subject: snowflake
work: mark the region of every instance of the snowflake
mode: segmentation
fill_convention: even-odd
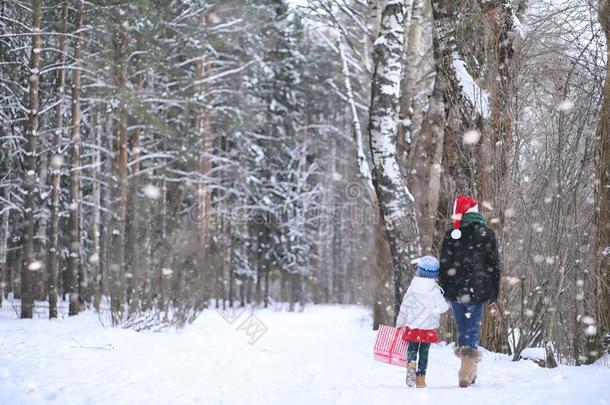
[[[571,100],[567,99],[565,100],[564,100],[557,105],[557,109],[562,112],[567,113],[568,113],[574,109],[575,105]]]
[[[157,187],[151,184],[147,184],[147,185],[143,187],[142,191],[146,197],[152,199],[156,199],[160,198],[161,194],[160,189]]]
[[[51,159],[51,167],[55,169],[59,169],[63,164],[63,157],[59,155],[54,155]]]
[[[463,143],[469,145],[473,145],[478,143],[480,139],[481,135],[481,133],[477,130],[469,130],[464,133],[463,138]]]
[[[42,267],[42,262],[38,261],[34,261],[28,264],[28,270],[33,271],[37,271],[41,269]]]

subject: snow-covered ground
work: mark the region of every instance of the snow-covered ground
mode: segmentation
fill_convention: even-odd
[[[598,366],[569,367],[565,365],[553,370],[543,369],[529,361],[513,362],[500,355],[486,353],[480,369],[477,385],[467,389],[457,388],[458,361],[453,355],[450,347],[432,347],[426,389],[409,389],[404,384],[404,371],[398,367],[374,362],[371,354],[376,333],[370,330],[370,312],[362,307],[310,306],[302,313],[289,313],[271,310],[256,311],[253,319],[248,312],[222,315],[214,310],[207,311],[193,324],[178,332],[173,331],[157,333],[102,327],[94,313],[86,313],[74,318],[51,322],[46,320],[19,320],[9,311],[2,311],[0,318],[0,404],[7,404],[225,404],[416,404],[604,404],[610,402],[607,388],[610,381],[610,369]]]

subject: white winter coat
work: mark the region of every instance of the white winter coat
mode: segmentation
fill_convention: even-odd
[[[443,292],[434,279],[415,276],[412,281],[403,299],[397,319],[396,324],[397,328],[406,326],[412,329],[422,329],[427,330],[438,329],[440,325],[440,315],[449,309],[449,305],[443,296]]]

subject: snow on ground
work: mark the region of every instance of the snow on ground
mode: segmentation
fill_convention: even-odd
[[[553,370],[543,369],[529,361],[513,362],[500,355],[485,352],[476,386],[466,389],[457,388],[458,360],[453,356],[451,347],[436,346],[431,349],[427,389],[415,389],[404,386],[404,369],[372,361],[372,354],[375,332],[371,331],[370,311],[361,307],[309,306],[303,314],[260,309],[252,319],[249,312],[230,314],[231,324],[218,311],[208,310],[193,324],[178,332],[142,332],[101,326],[95,314],[85,313],[73,318],[56,321],[15,319],[15,314],[4,310],[0,315],[0,404],[7,404],[225,404],[417,404],[571,404],[576,403],[601,404],[610,403],[607,388],[610,378],[610,368],[595,366],[570,367],[565,365]]]

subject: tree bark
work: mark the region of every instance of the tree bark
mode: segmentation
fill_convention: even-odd
[[[373,250],[373,256],[375,259],[373,264],[375,271],[375,283],[373,313],[373,330],[377,330],[380,325],[392,325],[396,315],[395,310],[393,289],[391,252],[388,242],[385,237],[378,201],[375,197],[372,201],[372,208],[375,212],[376,217],[374,221],[375,231],[375,238]]]
[[[422,36],[423,4],[423,0],[413,0],[410,22],[405,23],[406,28],[405,55],[404,72],[401,84],[401,91],[399,117],[397,140],[397,158],[401,167],[406,170],[410,146],[413,140],[413,123],[414,101],[416,90],[418,67],[420,61],[419,54],[420,43]]]
[[[127,25],[124,19],[122,10],[116,9],[116,24],[117,28],[114,40],[114,72],[113,77],[117,101],[113,116],[114,166],[113,202],[114,208],[112,230],[112,242],[111,287],[111,307],[113,323],[116,324],[121,320],[123,311],[125,266],[125,224],[127,208],[127,174],[128,148],[127,117],[125,94],[127,78],[126,68],[127,56]]]
[[[7,273],[8,267],[8,248],[9,224],[10,210],[6,207],[0,215],[0,308],[4,297],[4,289],[6,285],[10,287],[9,278]],[[3,194],[4,200],[9,204],[11,200],[9,187],[4,187]],[[11,180],[12,171],[9,166],[6,176],[7,179]],[[8,158],[10,152],[7,149],[6,157]]]
[[[485,131],[485,139],[479,151],[479,167],[477,171],[478,198],[482,203],[483,208],[491,206],[492,227],[495,223],[500,241],[504,240],[504,214],[508,197],[507,181],[513,141],[513,124],[511,100],[513,99],[512,72],[513,39],[517,34],[513,32],[514,22],[514,15],[510,0],[479,0],[480,9],[484,14],[493,47],[491,51],[492,59],[490,76],[491,110],[490,130]],[[481,334],[482,345],[495,352],[510,352],[507,333],[498,313],[487,307],[484,313]]]
[[[445,109],[444,144],[443,157],[443,168],[449,195],[447,199],[451,201],[458,192],[463,194],[476,195],[476,147],[472,145],[464,145],[463,134],[468,130],[480,127],[482,117],[487,114],[487,102],[481,91],[473,80],[466,84],[464,79],[470,77],[463,64],[455,38],[456,3],[452,0],[432,0],[433,24],[433,44],[435,55],[437,80],[442,80],[444,91],[443,98]],[[474,88],[469,90],[480,96],[475,99],[470,98],[463,87],[467,85],[477,88],[478,94]],[[457,66],[463,70],[458,78]]]
[[[103,295],[112,296],[112,271],[110,270],[112,266],[112,233],[114,221],[114,212],[111,208],[113,203],[112,199],[115,192],[113,186],[113,171],[114,159],[104,159],[101,163],[101,170],[98,174],[98,177],[102,183],[108,184],[108,187],[99,187],[100,207],[109,207],[109,209],[101,210],[100,214],[100,224],[98,228],[99,234],[99,281],[97,285],[99,288],[99,294],[100,302]],[[113,141],[112,137],[114,116],[111,114],[103,115],[99,114],[102,116],[97,136],[99,147],[98,152],[104,149],[113,150]]]
[[[267,308],[269,305],[269,276],[270,270],[268,269],[264,274],[264,308]]]
[[[347,61],[346,50],[343,42],[339,42],[339,52],[342,64],[346,93],[351,114],[353,137],[356,146],[357,156],[357,165],[360,174],[366,183],[368,194],[374,193],[374,188],[372,184],[371,170],[370,170],[368,161],[364,151],[363,134],[352,88],[350,73]]]
[[[69,191],[70,195],[69,212],[69,250],[68,267],[69,283],[68,287],[69,297],[69,315],[78,315],[80,303],[83,299],[87,282],[83,267],[80,261],[81,252],[80,205],[80,149],[81,145],[80,122],[80,100],[81,72],[79,68],[79,62],[81,58],[81,43],[80,39],[83,22],[83,0],[79,0],[76,15],[76,22],[74,38],[74,53],[75,67],[72,71],[70,140],[72,148],[70,162]]]
[[[397,314],[403,296],[402,279],[408,272],[411,262],[419,254],[419,235],[415,210],[415,202],[407,188],[398,166],[396,155],[396,145],[399,105],[400,84],[402,72],[402,60],[404,36],[404,22],[405,10],[403,1],[383,0],[382,5],[381,26],[379,36],[375,42],[374,67],[370,110],[369,137],[373,160],[373,182],[380,204],[385,232],[390,246],[394,272],[395,309]]]
[[[420,176],[427,180],[421,188],[423,201],[421,232],[421,245],[424,252],[428,254],[434,254],[434,245],[437,214],[439,206],[441,190],[441,179],[443,160],[444,128],[445,120],[443,98],[443,82],[437,75],[430,98],[428,111],[423,121],[420,137],[427,147],[425,158],[421,156],[421,161],[425,163],[418,171]]]
[[[198,135],[200,140],[199,153],[199,167],[200,181],[198,187],[199,210],[198,233],[199,242],[198,257],[199,261],[198,266],[198,275],[206,271],[206,262],[208,258],[208,249],[210,233],[210,220],[209,216],[212,202],[212,195],[209,188],[209,178],[211,170],[211,165],[210,156],[212,152],[211,125],[211,121],[210,116],[211,110],[208,105],[210,101],[211,84],[209,80],[203,81],[203,79],[211,76],[212,68],[212,64],[208,55],[202,54],[196,59],[195,63],[194,90],[196,99],[205,105],[196,105],[197,112],[195,115],[195,130]],[[208,13],[201,15],[201,25],[209,23]]]
[[[492,39],[490,79],[490,101],[491,107],[490,130],[485,131],[485,141],[480,150],[479,167],[477,174],[478,196],[480,200],[488,203],[483,206],[493,206],[493,215],[496,219],[497,229],[501,238],[504,228],[504,213],[506,208],[509,165],[512,158],[513,130],[513,119],[511,102],[514,97],[512,65],[513,47],[514,38],[520,34],[514,31],[514,21],[515,15],[509,0],[479,0],[480,7],[485,16],[485,20]]]
[[[33,318],[33,298],[32,271],[36,271],[40,267],[36,260],[34,249],[34,215],[37,208],[36,195],[36,162],[38,153],[39,107],[40,73],[43,41],[40,34],[42,23],[42,0],[32,0],[32,34],[30,62],[29,91],[29,110],[25,136],[26,140],[25,147],[25,158],[24,163],[25,175],[24,187],[25,188],[23,234],[21,243],[22,255],[21,278],[21,318]]]
[[[102,224],[101,211],[102,198],[101,197],[101,188],[100,184],[101,180],[100,171],[102,169],[101,150],[102,146],[101,137],[102,130],[99,124],[99,113],[92,114],[93,134],[96,146],[93,159],[95,167],[101,168],[95,171],[94,178],[92,185],[93,215],[92,224],[93,254],[89,261],[91,266],[91,277],[93,284],[92,292],[94,308],[99,311],[101,302],[103,281],[102,262],[105,262],[105,257],[102,251],[103,242],[101,236],[101,228]]]
[[[53,156],[50,163],[51,171],[51,208],[49,248],[47,257],[48,269],[47,285],[49,305],[49,319],[57,318],[57,296],[59,236],[59,215],[61,168],[63,159],[61,155],[61,141],[63,130],[64,98],[66,70],[62,68],[57,71],[57,84],[58,102],[55,115],[55,129],[52,143],[53,147]],[[61,35],[59,38],[59,63],[62,67],[65,63],[65,56],[67,49],[67,42],[65,36]],[[68,21],[68,0],[65,0],[62,9],[62,33],[67,33]]]
[[[367,21],[368,35],[365,39],[364,44],[365,48],[363,53],[364,57],[364,61],[365,67],[367,72],[372,72],[372,61],[370,57],[372,53],[370,47],[379,34],[381,13],[381,6],[380,4],[381,0],[367,0],[368,10],[369,12]]]
[[[377,330],[379,325],[392,323],[394,313],[392,293],[392,271],[389,248],[384,235],[384,230],[380,222],[374,221],[375,238],[374,255],[376,259],[375,270],[374,310],[373,329]],[[357,157],[357,166],[371,199],[371,205],[376,221],[380,219],[378,200],[372,181],[371,171],[364,151],[362,131],[353,93],[345,46],[340,41],[339,50],[342,64],[347,98],[351,113],[353,138],[356,145]]]
[[[140,249],[143,244],[139,235],[141,225],[139,213],[141,209],[139,205],[140,179],[140,142],[142,105],[138,99],[138,108],[132,118],[133,129],[129,132],[129,158],[131,162],[129,169],[129,185],[126,218],[126,236],[128,248],[126,252],[126,273],[128,285],[128,300],[130,313],[136,313],[140,307],[143,299],[143,289],[140,289],[141,275],[143,264],[141,260]],[[136,73],[133,82],[133,88],[136,98],[141,99],[144,85],[144,64],[139,53],[135,58]],[[141,34],[138,34],[136,49],[140,52],[143,48]]]
[[[593,353],[593,357],[601,356],[603,348],[608,349],[610,337],[610,288],[610,1],[599,0],[599,20],[603,28],[606,37],[607,55],[606,77],[596,137],[596,159],[597,173],[595,187],[595,207],[594,220],[596,228],[594,255],[594,268],[598,281],[598,305],[597,309],[598,327],[598,334],[600,342],[598,353]]]

